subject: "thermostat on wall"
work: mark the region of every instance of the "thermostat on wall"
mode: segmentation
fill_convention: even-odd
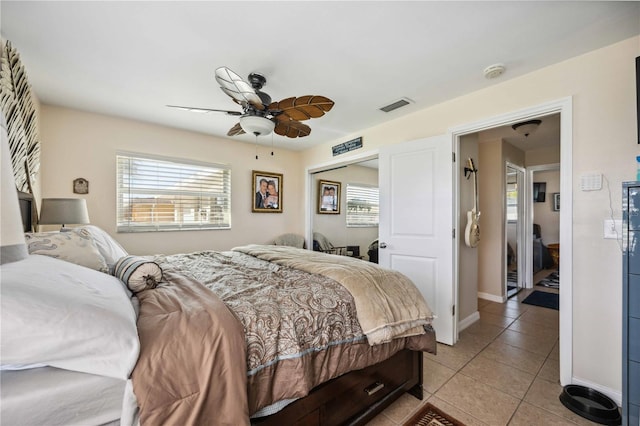
[[[602,174],[598,173],[590,173],[588,174],[583,174],[581,177],[581,191],[593,191],[602,189]]]

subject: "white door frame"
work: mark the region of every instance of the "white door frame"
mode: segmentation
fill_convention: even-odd
[[[568,260],[563,266],[560,289],[560,381],[563,386],[572,383],[573,373],[572,367],[573,345],[572,278],[573,269],[572,254],[572,212],[573,202],[572,172],[573,118],[571,97],[563,98],[509,113],[454,127],[448,131],[452,138],[452,143],[456,157],[459,157],[460,143],[460,136],[543,116],[560,112],[561,169],[560,180],[560,191],[564,200],[560,212],[560,258]],[[456,290],[458,286],[457,272],[459,267],[458,260],[458,244],[454,244],[454,275]],[[459,181],[454,173],[454,188],[455,194],[460,194]],[[455,216],[459,218],[459,206],[454,195],[454,208]],[[532,236],[528,236],[528,241],[524,244],[532,244]],[[456,229],[456,235],[461,235],[461,229]],[[454,226],[458,226],[458,222],[454,220]]]

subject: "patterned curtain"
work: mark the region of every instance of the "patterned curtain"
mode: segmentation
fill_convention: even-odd
[[[30,178],[38,174],[40,163],[40,139],[38,133],[38,119],[25,69],[21,62],[17,50],[12,47],[9,41],[0,40],[2,44],[2,53],[0,67],[0,104],[6,120],[13,170],[18,190],[26,192],[32,192],[29,187]]]

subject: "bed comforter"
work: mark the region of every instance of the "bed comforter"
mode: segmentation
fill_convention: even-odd
[[[248,424],[250,415],[278,401],[303,397],[317,385],[350,371],[360,369],[388,358],[403,348],[434,352],[435,336],[429,325],[419,327],[427,334],[400,337],[380,345],[371,345],[361,326],[354,296],[346,287],[328,276],[308,272],[258,258],[237,250],[229,252],[203,252],[183,255],[161,256],[155,259],[164,269],[167,282],[139,294],[141,304],[138,324],[141,346],[140,358],[132,375],[134,390],[139,402],[141,424]],[[404,335],[413,325],[398,333]]]

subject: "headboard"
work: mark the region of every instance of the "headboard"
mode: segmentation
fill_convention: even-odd
[[[32,194],[24,192],[18,191],[18,194],[20,210],[23,226],[23,232],[32,232],[33,228],[33,220],[32,215],[33,207],[32,205],[34,200]]]

